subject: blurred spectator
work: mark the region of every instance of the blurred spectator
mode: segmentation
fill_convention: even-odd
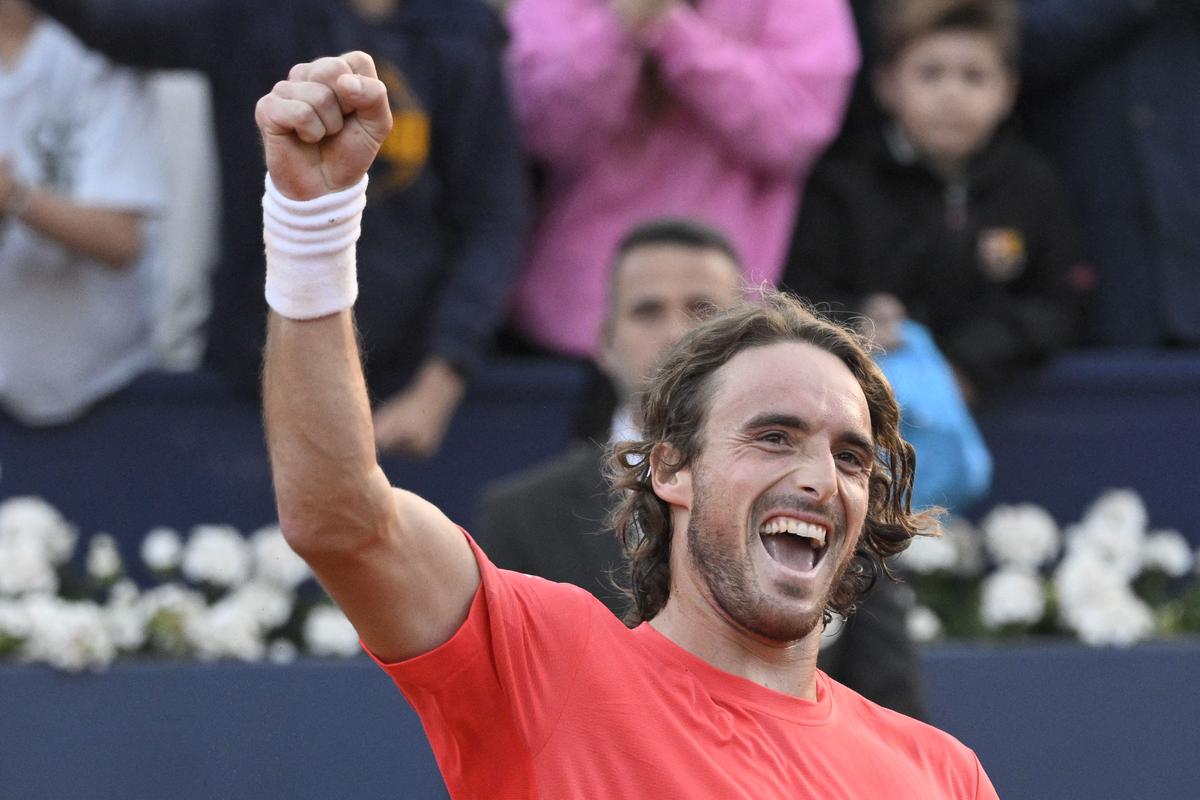
[[[214,279],[207,360],[249,391],[256,391],[266,310],[262,286],[261,198],[264,167],[251,113],[257,100],[295,63],[357,49],[372,53],[390,95],[396,125],[371,171],[370,197],[358,246],[360,295],[355,308],[372,395],[384,399],[375,412],[380,448],[422,456],[435,452],[464,391],[465,381],[482,358],[502,317],[524,231],[527,200],[525,170],[499,63],[505,35],[497,17],[479,0],[268,0],[250,3],[228,0],[36,0],[93,45],[122,61],[152,67],[198,69],[210,78],[222,172],[222,257]]]
[[[596,439],[578,441],[560,458],[508,478],[484,491],[472,534],[498,566],[575,584],[592,592],[616,614],[622,615],[628,606],[617,587],[623,582],[621,549],[615,533],[606,524],[611,498],[604,475],[606,442],[639,437],[639,400],[665,351],[712,309],[731,306],[740,299],[744,279],[735,251],[721,232],[684,220],[656,220],[638,227],[621,241],[611,272],[611,289],[597,362],[615,385],[619,404],[607,430]],[[889,581],[880,579],[835,641],[822,642],[819,664],[828,674],[878,703],[920,718],[924,712],[918,662],[906,632],[904,595]]]
[[[889,118],[877,135],[857,149],[833,154],[819,165],[809,183],[788,260],[784,284],[810,300],[866,315],[885,349],[899,343],[894,334],[908,317],[927,325],[956,372],[969,400],[1075,339],[1082,288],[1090,282],[1091,271],[1081,263],[1077,235],[1055,174],[1044,160],[1002,128],[1016,93],[1017,26],[1015,5],[1005,0],[899,0],[882,5],[875,89]]]
[[[726,229],[745,258],[749,283],[778,279],[800,187],[808,169],[838,129],[858,57],[851,17],[844,0],[714,0],[700,4],[678,0],[514,0],[507,12],[513,39],[509,56],[516,106],[527,145],[544,169],[543,194],[526,267],[514,296],[515,333],[538,347],[578,357],[594,354],[607,302],[607,257],[621,236],[638,222],[670,214],[698,219]]]
[[[160,115],[169,199],[163,225],[163,252],[155,290],[154,338],[164,369],[175,371],[195,370],[202,363],[204,350],[204,327],[211,309],[211,280],[219,252],[218,219],[220,208],[219,165],[213,128],[211,94],[207,78],[195,71],[172,70],[154,73],[149,84]]]
[[[1200,346],[1200,63],[1200,2],[1196,0],[1023,0],[1023,119],[1034,142],[1061,168],[1068,190],[1080,213],[1088,257],[1098,266],[1098,280],[1091,336],[1098,343],[1131,346],[1166,344]]]
[[[22,0],[0,0],[0,254],[0,405],[20,421],[33,425],[59,424],[77,417],[93,402],[121,388],[155,361],[150,332],[151,278],[158,251],[156,226],[150,219],[165,203],[156,114],[141,78],[88,51],[59,24],[40,16]]]

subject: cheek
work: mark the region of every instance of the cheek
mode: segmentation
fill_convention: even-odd
[[[840,488],[847,525],[852,529],[860,527],[866,518],[869,502],[869,481],[848,477],[842,479]]]

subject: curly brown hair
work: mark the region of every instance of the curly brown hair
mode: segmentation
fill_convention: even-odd
[[[643,439],[614,444],[609,457],[609,476],[619,501],[609,519],[627,558],[624,591],[632,602],[624,621],[631,626],[653,618],[666,604],[670,589],[670,557],[673,532],[669,505],[654,493],[650,473],[651,453],[660,443],[672,446],[679,459],[665,467],[675,471],[692,463],[702,449],[702,437],[713,387],[711,377],[740,351],[787,341],[809,343],[838,357],[851,371],[866,396],[876,453],[869,483],[867,515],[853,561],[832,593],[824,616],[851,613],[862,594],[872,585],[879,570],[895,579],[885,560],[905,549],[916,534],[939,534],[938,508],[912,512],[911,498],[915,466],[914,448],[900,436],[900,409],[891,387],[869,353],[869,345],[858,333],[819,315],[798,298],[782,292],[765,291],[761,303],[746,303],[716,315],[685,335],[666,356],[641,404]]]

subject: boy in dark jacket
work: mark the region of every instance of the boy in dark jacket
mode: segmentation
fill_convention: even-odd
[[[927,325],[956,371],[968,399],[1074,340],[1078,303],[1089,273],[1079,260],[1077,236],[1056,178],[1044,160],[1000,127],[1010,112],[1016,91],[1017,23],[1015,6],[1006,0],[906,0],[886,3],[879,17],[879,53],[873,85],[887,119],[879,136],[867,137],[860,146],[828,157],[810,178],[784,278],[785,286],[817,303],[863,315],[883,347],[894,346],[900,320],[911,318]]]

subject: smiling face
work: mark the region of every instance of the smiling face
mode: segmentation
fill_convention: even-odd
[[[833,589],[853,557],[866,518],[870,475],[874,458],[869,411],[864,393],[849,369],[833,354],[803,342],[783,342],[743,350],[713,374],[702,448],[691,464],[656,482],[656,491],[672,505],[673,529],[687,532],[672,548],[672,600],[694,601],[739,631],[766,641],[789,642],[805,638],[819,625]]]
[[[893,63],[882,68],[876,75],[876,90],[882,105],[898,122],[913,145],[929,159],[942,165],[958,166],[981,149],[1010,110],[1015,96],[1015,80],[1005,63],[1001,49],[995,38],[985,33],[966,30],[945,30],[920,37],[903,49]]]

